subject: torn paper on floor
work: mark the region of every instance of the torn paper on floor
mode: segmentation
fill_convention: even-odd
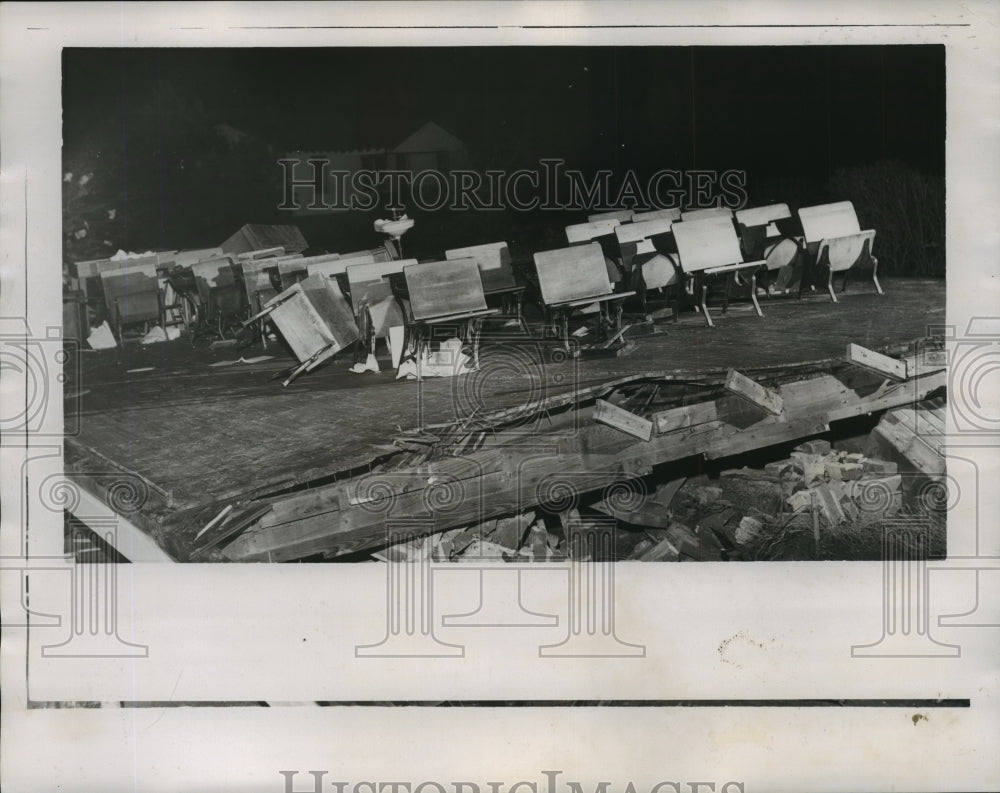
[[[470,356],[462,352],[462,344],[459,339],[454,337],[440,344],[439,350],[432,353],[425,350],[422,356],[420,364],[420,376],[425,377],[450,377],[467,373],[472,371]],[[401,364],[398,370],[396,379],[405,378],[415,378],[417,374],[417,362],[413,359],[409,359]]]
[[[106,320],[99,326],[91,329],[90,334],[87,338],[88,343],[93,350],[100,350],[114,348],[117,344],[113,334]]]
[[[165,329],[159,326],[153,326],[145,335],[141,340],[142,345],[147,345],[177,339],[180,335],[180,328],[172,326]]]
[[[357,363],[350,367],[351,372],[360,374],[367,372],[380,373],[380,368],[378,362],[373,354],[369,353],[365,362],[363,363]]]

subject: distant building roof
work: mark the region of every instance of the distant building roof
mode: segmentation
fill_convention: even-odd
[[[392,152],[399,154],[450,151],[461,151],[465,148],[462,141],[433,122],[427,122],[396,147]]]
[[[287,253],[299,253],[309,246],[297,225],[246,224],[219,245],[225,253],[231,253],[235,254],[279,246],[283,247]]]

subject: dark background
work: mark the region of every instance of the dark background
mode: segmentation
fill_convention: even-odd
[[[328,216],[297,218],[276,209],[281,200],[281,172],[276,160],[288,151],[394,147],[428,120],[463,140],[474,168],[537,168],[541,157],[558,157],[582,171],[633,169],[641,178],[661,169],[744,169],[751,205],[783,200],[794,207],[831,200],[854,200],[863,227],[878,229],[877,252],[889,271],[944,274],[945,52],[942,45],[899,46],[672,48],[634,47],[263,49],[66,49],[63,54],[64,168],[64,233],[68,261],[116,251],[215,246],[245,222],[298,222],[311,244],[331,250],[352,250],[379,244],[370,221],[387,213],[379,210],[347,222]],[[563,224],[585,220],[586,207],[565,212],[513,213],[442,212],[421,218],[406,238],[407,255],[431,255],[453,245],[507,238],[516,249],[559,246]]]

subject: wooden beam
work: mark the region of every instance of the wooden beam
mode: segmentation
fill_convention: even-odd
[[[491,518],[524,511],[550,500],[557,501],[604,487],[621,477],[621,469],[616,457],[604,455],[542,453],[529,449],[504,452],[502,469],[469,478],[461,487],[453,482],[453,499],[437,501],[428,488],[400,491],[395,498],[382,504],[345,505],[343,509],[301,518],[292,522],[264,527],[243,534],[222,551],[227,558],[244,561],[283,561],[321,553],[340,555],[386,544],[387,531],[397,518],[424,518],[426,534],[479,523]],[[470,471],[478,467],[478,459],[484,452],[477,452],[463,460]]]
[[[680,429],[719,420],[715,400],[671,409],[654,414],[653,418],[658,434],[666,434]]]
[[[900,381],[907,379],[907,365],[905,361],[898,360],[853,343],[849,343],[847,347],[847,360],[854,364]]]
[[[752,379],[733,369],[729,369],[724,386],[730,392],[746,399],[771,414],[780,415],[783,408],[783,400],[779,394],[761,385]]]
[[[615,405],[602,399],[596,399],[594,413],[594,420],[609,425],[644,441],[649,441],[653,432],[653,422]]]

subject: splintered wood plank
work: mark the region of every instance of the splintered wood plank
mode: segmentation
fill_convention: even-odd
[[[872,413],[910,403],[927,395],[938,389],[947,385],[947,372],[941,371],[925,377],[900,383],[895,383],[866,399],[845,400],[844,403],[828,412],[829,421],[839,420],[868,413]]]
[[[431,491],[435,485],[425,467],[397,472],[403,488],[392,488],[393,496],[376,505],[370,502],[350,504],[314,492],[302,498],[322,500],[316,512],[276,525],[263,526],[240,537],[223,552],[233,560],[290,560],[320,553],[335,556],[385,544],[387,521],[394,515],[427,518],[423,530],[429,533],[523,511],[554,498],[565,498],[568,493],[584,493],[604,487],[634,473],[648,472],[649,466],[698,454],[718,458],[826,432],[829,418],[824,410],[837,384],[832,377],[814,389],[798,388],[801,401],[779,416],[767,415],[752,425],[740,428],[719,420],[686,427],[647,441],[634,441],[608,455],[600,452],[602,442],[589,440],[599,426],[584,427],[550,454],[517,449],[483,451],[449,461],[452,489],[462,495],[443,504]],[[864,411],[871,403],[891,400],[895,405],[905,404],[937,387],[931,378],[914,381],[910,393],[900,389],[871,398],[834,392],[832,398],[853,403],[853,411]],[[581,454],[579,449],[594,447],[593,454]],[[351,481],[334,487],[351,489]]]
[[[733,369],[729,369],[724,386],[727,390],[750,401],[771,414],[780,415],[783,408],[783,399],[778,393],[766,388],[750,378]]]
[[[380,509],[373,509],[371,505],[360,505],[246,533],[224,549],[226,558],[245,561],[283,561],[321,553],[340,555],[385,544],[394,521],[400,517],[425,519],[413,526],[413,532],[428,534],[454,527],[471,525],[502,515],[522,512],[541,504],[552,507],[571,493],[579,494],[603,487],[620,476],[618,461],[615,457],[574,454],[546,454],[531,451],[504,456],[503,470],[489,472],[473,480],[476,487],[463,489],[461,498],[443,503],[425,489],[404,492]],[[477,452],[463,462],[473,466],[479,457]]]
[[[718,459],[826,432],[830,428],[823,416],[796,419],[792,421],[779,420],[775,417],[769,418],[745,430],[733,431],[725,430],[718,445],[714,445],[704,452],[707,459]]]
[[[653,422],[603,400],[599,399],[595,401],[594,420],[607,424],[642,440],[647,441],[652,437],[653,427]]]
[[[847,347],[847,357],[852,363],[898,380],[905,380],[907,376],[907,367],[906,363],[874,351],[854,343],[849,343]]]

